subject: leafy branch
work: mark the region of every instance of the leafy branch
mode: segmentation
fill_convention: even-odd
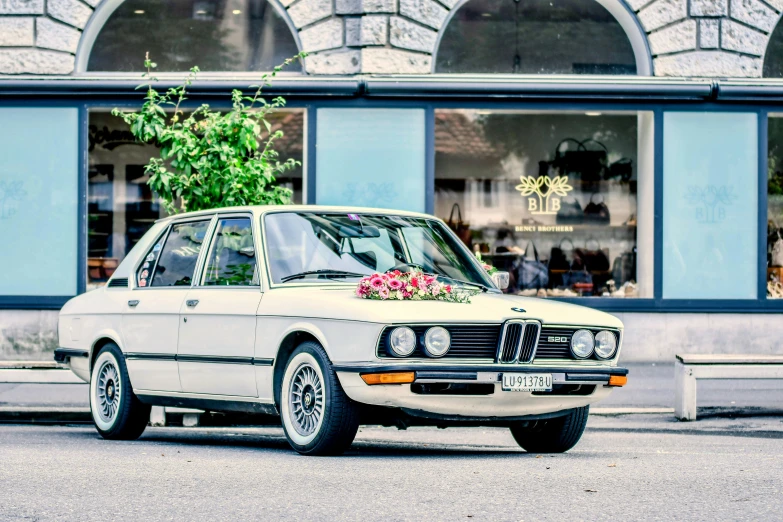
[[[169,213],[242,205],[287,204],[291,202],[292,190],[274,185],[277,177],[302,164],[292,159],[280,161],[278,152],[274,149],[275,141],[284,136],[281,130],[273,130],[267,116],[285,106],[285,98],[277,97],[269,101],[262,97],[262,91],[284,67],[306,56],[301,52],[262,76],[253,96],[244,95],[240,89],[231,92],[232,108],[226,112],[211,109],[209,105],[203,104],[188,114],[182,108],[190,88],[200,72],[198,67],[193,67],[181,86],[169,88],[164,94],[153,88],[156,80],[152,73],[157,66],[147,54],[144,64],[146,71],[142,76],[148,81],[138,87],[147,89],[142,108],[137,111],[124,111],[114,108],[112,114],[121,118],[130,126],[130,131],[139,141],[160,146],[159,158],[151,158],[145,169],[149,176],[148,184],[160,197]]]

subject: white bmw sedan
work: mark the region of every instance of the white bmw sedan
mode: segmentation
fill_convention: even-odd
[[[67,362],[74,373],[90,384],[90,405],[96,428],[107,439],[136,439],[147,426],[152,405],[190,407],[216,412],[245,412],[279,415],[286,437],[296,452],[312,455],[338,455],[350,446],[361,423],[391,426],[506,426],[523,449],[536,452],[564,452],[576,444],[585,428],[590,404],[605,398],[615,387],[625,385],[627,370],[617,367],[623,324],[613,316],[592,309],[559,302],[502,294],[503,273],[491,276],[443,222],[429,215],[372,209],[304,206],[230,208],[182,214],[158,221],[135,246],[104,287],[71,299],[60,312],[58,361]],[[413,286],[418,277],[461,301],[437,299]],[[400,290],[384,289],[390,273],[408,282]]]

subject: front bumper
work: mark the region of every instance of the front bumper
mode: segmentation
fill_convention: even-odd
[[[591,367],[577,368],[569,367],[502,365],[479,365],[373,364],[366,365],[336,365],[335,370],[342,386],[348,396],[359,403],[412,410],[442,415],[477,418],[484,417],[516,417],[546,414],[584,406],[597,402],[607,397],[613,389],[608,386],[610,375],[628,375],[628,369],[613,367]],[[410,384],[368,385],[361,378],[362,373],[415,372],[415,383],[471,383],[494,384],[494,393],[482,395],[450,395],[413,393]],[[594,391],[588,395],[535,394],[530,392],[507,392],[502,390],[501,377],[504,372],[523,373],[552,373],[553,385],[594,385]]]

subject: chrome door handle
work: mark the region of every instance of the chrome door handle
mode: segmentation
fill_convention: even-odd
[[[200,302],[197,300],[187,300],[185,304],[189,307],[195,307]]]
[[[136,307],[139,303],[141,301],[137,300],[129,300],[128,302],[128,306],[132,307]]]

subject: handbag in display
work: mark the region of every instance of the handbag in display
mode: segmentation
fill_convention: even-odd
[[[560,199],[560,208],[557,213],[556,218],[556,224],[581,224],[584,220],[584,213],[582,208],[578,201],[575,197],[572,196]]]
[[[635,280],[636,268],[636,250],[634,247],[632,250],[622,253],[614,260],[612,268],[612,276],[617,286],[621,285],[629,281]]]
[[[539,288],[544,288],[548,285],[549,277],[547,265],[541,261],[535,244],[531,241],[529,241],[524,255],[519,261],[516,271],[518,288],[522,289]],[[531,246],[533,251],[533,258],[528,258],[527,253]]]
[[[593,281],[592,275],[584,268],[581,270],[571,270],[563,275],[563,286],[568,287],[572,287],[577,284],[583,287],[583,289],[587,289],[585,285],[592,285]]]
[[[590,201],[584,210],[584,219],[585,223],[604,225],[608,225],[610,222],[610,213],[608,208],[603,199],[603,195],[595,193],[590,196]],[[600,201],[594,201],[597,195],[600,199]]]
[[[559,142],[555,150],[555,158],[552,163],[553,167],[557,168],[561,175],[566,175],[587,182],[593,183],[601,180],[607,167],[607,161],[608,151],[603,144],[593,139],[587,139],[583,141],[579,141],[573,138],[567,138]],[[563,145],[567,143],[576,143],[576,150],[563,150]]]
[[[633,163],[631,159],[627,158],[621,158],[621,159],[609,165],[605,174],[605,179],[616,179],[623,183],[628,183],[631,179],[633,175]]]
[[[778,229],[777,234],[777,239],[774,243],[772,248],[770,262],[770,266],[775,267],[783,267],[783,238],[780,233],[780,229]]]
[[[592,272],[607,272],[611,269],[608,254],[608,249],[602,249],[596,239],[588,239],[584,249],[576,249],[575,254],[575,258],[580,258],[584,265],[585,270]]]
[[[453,204],[447,224],[457,235],[464,244],[470,247],[471,243],[471,234],[469,224],[463,221],[460,207],[458,203]],[[456,221],[454,218],[455,210],[457,215]]]
[[[551,249],[549,261],[549,270],[564,271],[570,270],[571,266],[568,258],[573,256],[574,246],[571,240],[567,238],[563,238],[559,244]],[[566,241],[571,247],[566,250],[565,245]]]

